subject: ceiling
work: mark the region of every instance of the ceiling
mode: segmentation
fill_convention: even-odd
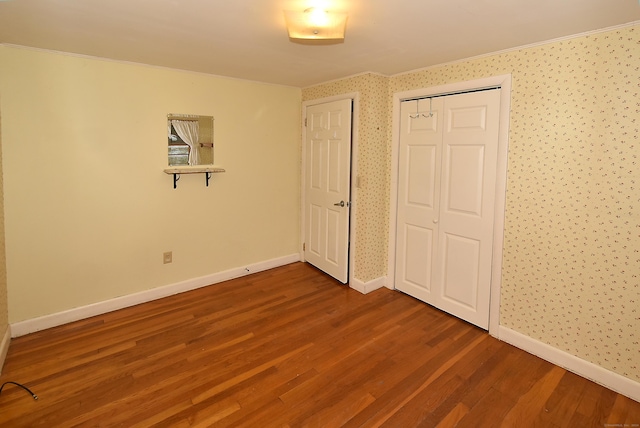
[[[389,75],[609,27],[640,21],[640,0],[289,0],[0,0],[0,43],[33,47],[160,66],[298,87],[304,87],[364,72],[374,72]],[[296,43],[288,40],[283,10],[304,10],[313,5],[332,11],[349,13],[344,43],[317,45]]]

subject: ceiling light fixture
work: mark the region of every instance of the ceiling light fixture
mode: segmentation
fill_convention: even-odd
[[[319,8],[309,8],[302,12],[292,11],[285,11],[285,19],[290,39],[320,40],[343,40],[347,18],[347,14],[337,13],[331,13]]]

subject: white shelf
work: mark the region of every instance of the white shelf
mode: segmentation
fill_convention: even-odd
[[[218,166],[212,165],[202,165],[200,166],[179,166],[169,167],[163,170],[167,174],[173,175],[174,183],[173,182],[174,189],[177,188],[177,182],[179,179],[180,174],[192,174],[203,173],[205,174],[206,186],[208,187],[210,178],[212,173],[221,173],[227,171],[223,168]]]
[[[199,166],[176,166],[165,168],[164,172],[168,174],[183,174],[206,173],[216,173],[225,172],[225,169],[218,166],[212,165],[203,165]]]

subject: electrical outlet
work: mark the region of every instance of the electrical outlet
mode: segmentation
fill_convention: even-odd
[[[163,253],[163,263],[165,264],[172,263],[172,252],[171,251]]]

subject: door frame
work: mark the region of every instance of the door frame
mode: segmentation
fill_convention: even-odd
[[[353,278],[355,255],[352,244],[356,238],[355,216],[357,205],[356,189],[358,141],[359,105],[359,92],[353,92],[329,97],[321,98],[302,102],[302,108],[301,127],[302,131],[301,150],[301,203],[300,207],[301,211],[300,238],[300,260],[306,263],[303,245],[306,241],[306,218],[305,211],[306,195],[305,191],[306,187],[306,150],[307,128],[304,124],[307,117],[307,108],[311,106],[348,99],[352,100],[351,147],[350,182],[350,193],[348,251],[348,284],[352,284]]]
[[[400,106],[402,101],[437,95],[443,95],[496,87],[500,87],[501,94],[500,101],[497,171],[495,191],[495,206],[493,228],[493,240],[490,293],[489,326],[489,334],[498,338],[498,333],[500,309],[500,301],[506,198],[508,141],[509,137],[511,90],[511,74],[505,74],[476,80],[459,82],[414,90],[395,93],[393,95],[390,195],[388,254],[388,287],[395,290],[396,241],[399,163],[400,127]]]

